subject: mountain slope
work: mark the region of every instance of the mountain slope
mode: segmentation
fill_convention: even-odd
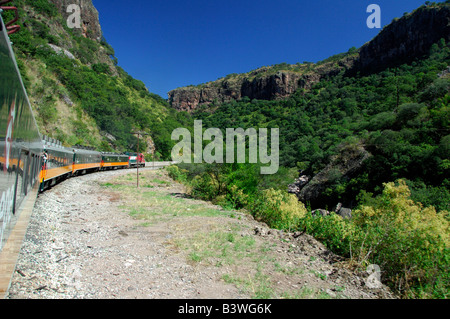
[[[20,68],[41,132],[62,141],[66,145],[81,144],[93,146],[102,151],[121,151],[137,149],[137,138],[131,133],[137,130],[149,133],[149,137],[139,145],[140,150],[145,149],[147,153],[151,153],[156,149],[156,154],[165,158],[169,158],[171,148],[170,133],[173,128],[181,126],[177,119],[182,117],[174,112],[162,98],[149,92],[143,83],[129,76],[117,63],[113,49],[102,36],[97,11],[90,0],[40,0],[31,2],[22,0],[16,0],[12,3],[19,8],[21,31],[11,36]],[[79,4],[81,8],[82,24],[81,28],[67,28],[67,4]]]
[[[382,183],[404,178],[410,180],[423,203],[436,205],[443,209],[448,209],[448,162],[450,157],[448,151],[449,125],[448,110],[450,82],[447,69],[450,63],[450,47],[444,40],[432,46],[429,57],[391,69],[365,76],[357,77],[346,76],[345,72],[317,83],[308,92],[298,91],[288,99],[271,101],[244,99],[225,103],[212,112],[209,108],[199,108],[192,113],[194,117],[203,121],[203,127],[217,127],[224,131],[232,127],[252,128],[264,127],[280,129],[280,163],[281,167],[296,168],[309,177],[313,185],[317,180],[311,179],[325,169],[324,175],[314,192],[314,196],[300,197],[305,203],[309,202],[313,208],[333,208],[339,201],[351,206],[357,205],[356,197],[362,190],[378,193],[382,190]],[[279,186],[284,188],[291,180]],[[369,152],[371,156],[364,156],[364,152]]]

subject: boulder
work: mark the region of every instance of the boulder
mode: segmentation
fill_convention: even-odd
[[[338,215],[345,219],[351,219],[352,215],[352,211],[351,209],[342,207],[338,212],[336,212]]]
[[[325,203],[330,204],[330,198],[325,197],[323,194],[327,188],[338,180],[348,180],[362,169],[364,162],[372,156],[364,147],[361,143],[341,145],[338,154],[332,158],[332,161],[321,171],[317,174],[307,183],[301,189],[297,194],[299,200],[305,203],[310,202],[312,207]]]
[[[72,60],[75,60],[75,57],[72,53],[67,50],[60,47],[56,45],[52,44],[49,43],[48,45],[55,53],[59,54],[63,54],[67,57]]]
[[[300,177],[295,180],[293,184],[288,185],[288,192],[294,194],[298,194],[303,186],[307,184],[310,178],[309,176],[305,175],[301,175]]]

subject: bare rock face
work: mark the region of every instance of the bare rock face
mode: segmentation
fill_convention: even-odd
[[[297,194],[299,194],[301,189],[309,182],[310,178],[309,176],[305,175],[301,175],[300,177],[295,180],[293,184],[288,185],[288,193]]]
[[[169,101],[173,107],[180,111],[186,111],[190,112],[197,108],[200,105],[214,103],[221,103],[233,100],[237,100],[241,98],[241,81],[228,81],[224,80],[210,83],[201,87],[186,87],[173,90],[169,93]]]
[[[75,58],[72,53],[69,52],[69,51],[59,47],[53,44],[49,43],[48,45],[52,50],[58,54],[63,54],[67,57],[73,60],[75,59]]]
[[[284,99],[295,93],[300,88],[310,89],[314,83],[316,83],[326,76],[331,76],[339,73],[343,68],[347,68],[353,65],[354,59],[349,59],[344,63],[326,63],[317,67],[314,71],[302,73],[282,70],[271,75],[270,68],[262,68],[244,75],[232,77],[229,79],[222,79],[199,86],[195,87],[193,86],[175,89],[168,93],[169,99],[169,103],[177,110],[190,112],[194,110],[199,106],[214,103],[219,104],[233,100],[238,100],[244,97],[251,99],[270,100]]]
[[[169,95],[170,102],[177,110],[182,111],[187,111],[189,112],[196,108],[201,102],[200,98],[201,94],[201,91],[194,88],[186,87],[188,88],[181,88],[170,92]]]
[[[267,77],[256,78],[252,80],[245,79],[242,84],[241,89],[241,95],[249,97],[251,99],[271,100],[276,99],[285,98],[294,93],[299,87],[299,81],[301,77],[300,75],[292,72],[286,72],[280,71],[275,74]]]
[[[99,20],[99,14],[97,10],[94,6],[91,0],[49,0],[55,4],[58,10],[65,20],[69,17],[72,12],[67,13],[67,9],[69,5],[74,4],[79,5],[81,10],[81,29],[80,31],[84,37],[92,39],[98,41],[100,41],[102,37],[102,32]]]

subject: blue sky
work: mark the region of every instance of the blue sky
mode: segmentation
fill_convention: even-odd
[[[135,78],[144,82],[150,91],[166,98],[169,91],[178,87],[212,81],[231,73],[243,73],[261,67],[285,62],[293,64],[306,61],[317,62],[335,54],[345,52],[353,46],[358,48],[376,36],[381,29],[369,29],[365,23],[369,15],[366,11],[369,4],[378,4],[381,9],[381,26],[389,24],[393,19],[413,10],[423,4],[425,0],[318,0],[314,1],[290,0],[139,0],[132,1],[113,0],[92,0],[99,13],[101,26],[104,36],[114,49],[120,66]]]

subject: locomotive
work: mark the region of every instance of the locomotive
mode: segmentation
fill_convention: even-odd
[[[145,161],[144,156],[142,153],[128,152],[123,153],[129,156],[129,166],[132,167],[145,167]]]

